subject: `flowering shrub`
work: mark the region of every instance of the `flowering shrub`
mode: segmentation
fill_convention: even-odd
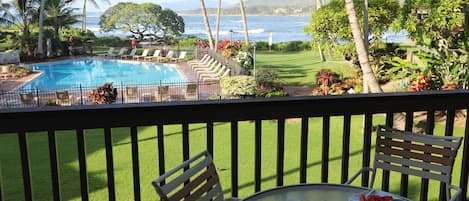
[[[117,93],[117,88],[112,87],[112,82],[107,82],[102,86],[96,87],[98,88],[94,90],[90,90],[88,93],[88,97],[92,102],[94,104],[110,104],[115,102],[116,101]]]
[[[233,58],[237,56],[242,46],[242,42],[240,40],[234,41],[233,42],[227,39],[226,39],[217,44],[217,49],[221,51],[223,56],[224,56],[227,58]]]
[[[417,91],[430,90],[431,88],[432,82],[432,78],[430,76],[426,76],[422,75],[418,77],[416,81],[412,81],[411,86],[411,91]]]
[[[236,58],[235,57],[235,61],[241,65],[241,67],[245,68],[246,69],[252,69],[253,67],[253,56],[248,52],[239,51]]]

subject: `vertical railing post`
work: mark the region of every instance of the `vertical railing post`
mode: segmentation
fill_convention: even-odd
[[[38,87],[37,86],[35,87],[36,91],[36,95],[37,99],[36,98],[37,106],[40,107],[40,101]]]
[[[121,101],[123,105],[124,103],[124,93],[123,82],[121,82]]]
[[[26,132],[21,130],[18,134],[19,145],[20,147],[21,160],[23,176],[23,180],[24,196],[25,200],[33,200],[32,191],[30,165],[29,150],[27,140]]]
[[[79,88],[80,86],[80,104],[83,105],[83,94],[82,85],[81,82]]]
[[[0,201],[3,201],[4,200],[3,193],[4,195],[3,190],[3,184],[2,180],[3,182],[2,173],[2,163],[0,160]]]
[[[86,144],[84,130],[82,129],[77,129],[76,137],[77,139],[78,155],[79,169],[80,179],[81,197],[82,201],[89,201],[88,182],[87,168],[86,161]]]
[[[463,198],[462,201],[466,201],[467,199],[468,178],[469,172],[469,162],[468,164],[469,158],[469,118],[466,118],[465,128],[463,146],[463,155],[461,161],[462,164],[460,180],[459,186],[461,187],[462,191],[460,197]],[[469,110],[469,109],[466,109],[466,115]]]
[[[61,200],[60,186],[59,169],[57,155],[57,149],[56,136],[54,131],[49,129],[48,134],[49,154],[51,171],[52,187],[53,197],[54,201],[58,201]]]

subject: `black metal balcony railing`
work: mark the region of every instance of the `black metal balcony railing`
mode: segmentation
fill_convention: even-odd
[[[206,144],[209,151],[214,154],[214,122],[230,122],[231,129],[231,196],[237,196],[239,188],[238,177],[239,168],[238,159],[238,121],[254,120],[255,124],[254,173],[253,180],[255,191],[260,191],[262,182],[261,173],[261,152],[262,120],[277,119],[277,150],[270,150],[276,153],[276,185],[284,186],[285,168],[285,119],[290,118],[301,118],[301,130],[299,176],[299,183],[307,182],[307,155],[309,147],[308,142],[308,122],[310,117],[323,117],[322,140],[321,182],[329,182],[329,152],[331,148],[340,149],[340,145],[330,144],[330,134],[332,124],[330,120],[332,116],[343,116],[343,133],[341,163],[341,182],[348,178],[351,138],[351,115],[364,115],[363,144],[362,166],[370,166],[372,143],[372,114],[386,114],[386,126],[393,126],[393,113],[402,112],[406,113],[405,130],[411,130],[413,125],[413,113],[419,111],[428,111],[425,133],[432,134],[435,124],[435,111],[440,110],[446,111],[447,117],[445,128],[445,135],[452,135],[456,110],[469,110],[469,91],[442,91],[440,92],[402,93],[314,97],[298,97],[263,99],[233,100],[190,102],[147,103],[135,105],[93,105],[77,107],[50,107],[7,110],[0,110],[0,134],[16,133],[18,137],[24,186],[25,200],[33,200],[29,160],[30,156],[26,140],[27,135],[33,135],[37,131],[44,131],[48,133],[49,154],[53,196],[54,200],[60,200],[56,139],[56,130],[75,130],[77,140],[81,196],[82,200],[89,200],[84,129],[104,128],[106,157],[108,200],[115,200],[114,168],[111,135],[111,128],[122,127],[130,127],[134,199],[142,201],[140,185],[139,150],[137,127],[144,126],[157,125],[157,136],[163,136],[163,125],[177,124],[182,126],[182,147],[183,159],[189,159],[190,132],[189,123],[206,123]],[[465,125],[462,167],[454,171],[460,174],[460,181],[455,181],[463,190],[462,197],[467,200],[469,166],[469,120]],[[408,193],[408,179],[405,174],[400,178],[390,178],[389,173],[383,173],[382,190],[390,190],[390,180],[401,179],[400,193],[405,197]],[[157,137],[159,174],[165,173],[165,142],[163,137]],[[428,188],[428,181],[422,179],[421,186],[420,200],[427,200]],[[363,185],[367,183],[369,175],[365,174],[362,178]],[[0,187],[0,200],[3,191]]]

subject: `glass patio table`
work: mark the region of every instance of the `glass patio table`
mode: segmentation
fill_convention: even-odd
[[[393,197],[393,200],[411,201],[409,199],[396,195],[390,193],[372,189],[356,186],[345,185],[335,184],[300,184],[298,185],[284,186],[266,190],[254,194],[243,199],[245,201],[359,201],[359,196],[362,191],[365,195],[372,190],[371,194],[376,195],[384,196],[388,195]]]

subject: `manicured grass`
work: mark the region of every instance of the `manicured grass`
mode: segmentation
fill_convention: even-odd
[[[58,153],[61,191],[63,200],[80,200],[78,159],[77,161],[76,135],[71,131],[57,132]],[[90,200],[107,200],[107,182],[103,129],[85,130]],[[112,130],[116,194],[118,200],[133,200],[132,166],[130,136],[130,128],[117,128]],[[0,157],[2,172],[2,183],[5,200],[23,200],[23,187],[17,135],[0,135]],[[47,139],[47,133],[32,133],[28,135],[29,153],[31,157],[31,167],[34,195],[35,200],[52,200]],[[159,200],[150,183],[158,174],[158,163],[156,127],[140,127],[138,130],[141,192],[143,200]],[[244,197],[254,192],[254,123],[248,122],[239,122],[239,197]],[[216,123],[214,130],[214,159],[220,175],[223,189],[228,197],[231,193],[231,161],[230,156],[231,144],[230,123]],[[276,184],[277,121],[263,121],[262,136],[262,189],[273,188]],[[285,170],[284,185],[299,183],[299,158],[301,125],[298,121],[288,122],[285,127]],[[319,183],[321,176],[322,118],[311,118],[309,124],[307,182]],[[342,128],[332,125],[342,125],[342,117],[331,117],[331,123],[329,169],[329,183],[340,183],[340,179],[342,144]],[[165,136],[165,158],[167,170],[182,162],[182,146],[181,125],[164,126]],[[350,161],[349,175],[353,174],[361,167],[363,143],[362,125],[363,121],[362,116],[353,116],[351,128]],[[195,154],[206,148],[206,130],[204,124],[190,124],[190,156]],[[409,194],[412,199],[417,200],[417,195],[420,191],[420,179],[411,177],[409,183]],[[399,174],[392,174],[391,192],[399,192],[400,183]],[[453,180],[457,184],[460,175],[462,148],[457,160]],[[430,200],[436,200],[439,184],[431,182],[430,195]],[[384,115],[375,115],[373,119],[374,124],[384,124]],[[437,124],[435,134],[444,134],[444,126]],[[454,134],[458,136],[463,135],[464,129],[456,126]],[[381,188],[381,176],[379,174],[375,188]],[[359,185],[360,179],[354,184]],[[376,137],[373,133],[373,142]]]
[[[336,72],[340,72],[345,77],[351,77],[352,69],[350,68],[348,63],[341,58],[327,58],[327,62],[321,62],[318,52],[307,51],[302,52],[256,52],[256,67],[263,68],[270,68],[276,70],[279,76],[279,80],[286,85],[301,86],[315,86],[315,76],[318,71],[324,68],[330,69]]]

